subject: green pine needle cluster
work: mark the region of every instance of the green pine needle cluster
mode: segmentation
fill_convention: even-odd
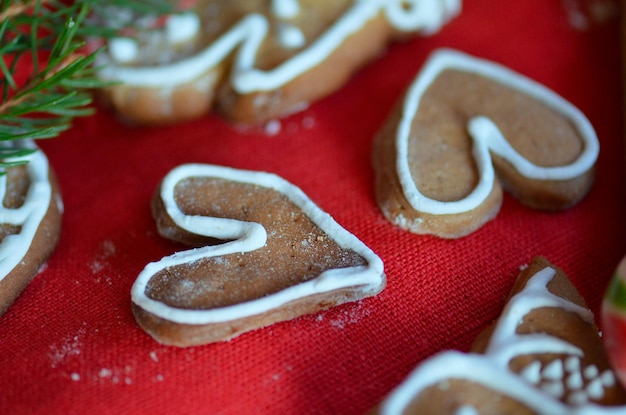
[[[99,24],[109,18],[114,19],[116,15],[106,16],[124,7],[134,14],[164,14],[173,12],[173,2],[165,0],[78,0],[73,2],[53,0],[0,0],[0,175],[5,174],[6,168],[25,162],[13,160],[34,151],[15,144],[20,140],[51,138],[70,128],[73,118],[92,114],[92,90],[106,85],[97,76],[93,63],[99,50],[87,52],[85,46],[88,38],[108,38],[116,35],[120,27]]]

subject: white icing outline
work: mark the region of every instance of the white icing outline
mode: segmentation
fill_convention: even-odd
[[[52,200],[52,186],[49,180],[49,165],[45,154],[39,150],[32,140],[24,140],[19,142],[5,143],[1,145],[14,145],[20,148],[26,148],[38,150],[28,156],[9,158],[5,161],[27,161],[26,167],[30,182],[24,202],[19,208],[6,208],[1,202],[5,197],[7,189],[7,175],[0,177],[0,223],[22,226],[19,233],[6,236],[0,244],[0,281],[4,279],[23,259],[29,250],[41,223],[46,214]]]
[[[405,198],[416,211],[437,215],[464,213],[476,208],[489,196],[496,177],[490,154],[490,150],[509,161],[520,174],[530,179],[539,180],[570,180],[582,174],[593,166],[599,154],[599,145],[596,133],[589,121],[579,109],[546,87],[501,65],[449,49],[440,49],[431,55],[417,77],[408,90],[396,136],[397,159],[396,164],[397,173]],[[447,69],[452,69],[481,75],[515,90],[523,92],[565,116],[574,125],[584,142],[584,150],[577,159],[568,165],[551,167],[543,167],[535,165],[515,151],[494,123],[484,115],[475,117],[468,121],[468,132],[473,141],[473,152],[479,174],[479,182],[469,195],[460,200],[445,202],[426,197],[419,191],[410,171],[408,153],[409,141],[413,120],[419,109],[421,98],[440,73]]]
[[[140,87],[170,87],[193,81],[217,65],[236,49],[230,81],[236,91],[243,94],[258,91],[266,91],[279,88],[322,62],[352,34],[362,29],[369,20],[384,12],[387,18],[396,29],[413,31],[422,30],[426,33],[433,33],[461,10],[461,0],[411,0],[415,3],[419,2],[419,13],[404,10],[401,5],[407,0],[355,0],[353,5],[315,41],[298,53],[272,70],[264,71],[255,67],[256,61],[255,56],[269,29],[269,21],[261,14],[251,14],[246,16],[211,44],[192,57],[166,65],[145,67],[129,67],[119,66],[105,53],[99,54],[96,66],[100,67],[99,76],[106,80],[120,81],[128,85]]]
[[[452,379],[461,379],[475,382],[520,402],[540,414],[563,415],[622,414],[626,410],[626,406],[614,407],[606,407],[586,402],[577,407],[570,407],[551,396],[548,391],[543,391],[534,386],[532,380],[525,380],[524,369],[518,375],[509,369],[509,362],[517,356],[532,353],[544,353],[567,354],[578,357],[584,356],[581,349],[549,334],[517,334],[516,330],[522,318],[535,308],[546,307],[558,307],[577,314],[585,321],[593,321],[593,314],[589,310],[551,293],[546,286],[557,272],[552,268],[547,267],[534,274],[528,281],[524,289],[510,299],[497,323],[486,350],[484,354],[444,351],[426,360],[410,373],[406,380],[384,400],[381,406],[381,414],[388,415],[401,414],[421,391],[440,382]],[[571,360],[565,365],[571,367]]]
[[[384,267],[381,259],[357,238],[338,224],[330,215],[324,212],[297,187],[278,176],[270,173],[241,170],[221,166],[202,164],[186,164],[175,168],[167,174],[162,183],[161,196],[168,214],[177,225],[189,232],[200,235],[235,240],[218,245],[198,248],[179,252],[147,265],[137,278],[131,290],[132,301],[147,312],[176,323],[199,325],[229,321],[258,315],[304,297],[349,287],[362,287],[363,292],[374,292],[380,289],[384,283]],[[340,246],[354,251],[366,260],[368,265],[326,270],[315,278],[260,298],[229,306],[203,310],[176,308],[150,298],[144,293],[149,280],[158,272],[169,267],[195,261],[200,259],[241,252],[249,252],[264,246],[267,238],[266,231],[261,224],[221,218],[185,215],[179,208],[174,199],[174,188],[181,180],[192,177],[214,177],[242,183],[249,183],[272,189],[283,194],[300,209],[323,231]]]

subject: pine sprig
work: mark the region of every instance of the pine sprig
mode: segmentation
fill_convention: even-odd
[[[70,2],[55,0],[0,1],[0,175],[4,174],[7,168],[25,163],[19,159],[34,151],[15,144],[18,140],[51,138],[70,128],[73,118],[91,115],[95,111],[91,106],[93,89],[102,87],[107,84],[98,78],[93,63],[100,50],[88,51],[85,46],[89,37],[106,38],[116,36],[122,27],[101,24],[119,13],[119,9],[125,9],[134,14],[164,14],[173,12],[173,3],[166,0],[87,0]]]

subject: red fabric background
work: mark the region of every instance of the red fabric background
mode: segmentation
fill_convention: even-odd
[[[540,253],[567,272],[598,316],[601,298],[611,274],[626,251],[623,119],[620,78],[619,19],[592,22],[585,31],[575,27],[568,17],[574,2],[537,0],[513,1],[465,0],[462,14],[435,36],[396,44],[334,95],[281,122],[281,133],[269,137],[260,129],[238,129],[213,116],[179,126],[155,129],[127,127],[101,108],[95,117],[77,121],[73,129],[58,138],[41,143],[57,173],[64,193],[65,213],[60,244],[42,271],[0,320],[0,414],[181,414],[218,413],[361,414],[376,404],[422,360],[442,349],[466,350],[476,335],[499,314],[520,266]],[[175,165],[197,161],[274,172],[301,187],[315,202],[380,255],[385,263],[389,286],[379,296],[252,332],[226,343],[183,349],[165,347],[155,342],[136,325],[130,309],[130,286],[145,264],[181,248],[157,236],[148,201],[161,178]],[[498,217],[470,236],[455,241],[412,235],[392,226],[382,216],[375,205],[370,152],[371,139],[430,52],[439,47],[451,47],[504,64],[547,85],[580,108],[596,128],[601,144],[595,187],[581,204],[561,214],[529,210],[507,195]]]

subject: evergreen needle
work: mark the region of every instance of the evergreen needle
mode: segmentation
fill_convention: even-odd
[[[93,63],[99,50],[92,52],[85,52],[85,40],[90,37],[106,38],[116,36],[121,27],[114,28],[105,22],[109,19],[117,19],[114,10],[125,8],[135,14],[159,15],[173,12],[173,2],[166,0],[78,0],[67,2],[59,0],[0,0],[0,175],[6,174],[6,169],[24,163],[23,157],[33,152],[15,145],[19,140],[35,140],[55,137],[69,128],[74,118],[87,116],[93,113],[91,90],[110,84],[97,78]]]

